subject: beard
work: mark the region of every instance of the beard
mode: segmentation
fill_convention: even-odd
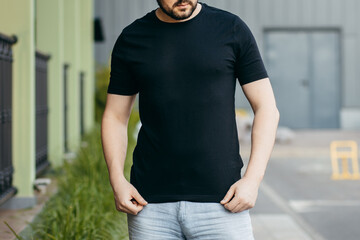
[[[168,7],[163,4],[163,0],[157,0],[157,2],[162,11],[167,15],[172,18],[176,20],[183,20],[188,18],[192,15],[196,8],[197,4],[198,1],[197,0],[194,4],[191,0],[180,0],[176,1],[171,8]],[[190,11],[176,11],[175,9],[178,5],[182,4],[185,3],[189,4],[191,8]]]

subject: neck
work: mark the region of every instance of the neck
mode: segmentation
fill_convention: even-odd
[[[155,12],[156,15],[161,21],[168,22],[172,23],[181,22],[187,21],[193,18],[200,12],[202,7],[201,4],[197,3],[197,5],[194,11],[191,16],[185,19],[181,20],[177,20],[172,18],[165,13],[163,12],[161,8],[157,8]]]

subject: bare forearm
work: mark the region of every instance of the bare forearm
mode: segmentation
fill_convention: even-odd
[[[265,173],[266,167],[272,151],[275,142],[276,132],[279,120],[279,113],[276,107],[271,108],[267,107],[257,109],[253,122],[251,137],[251,151],[248,166],[244,175],[244,177],[253,178],[260,184]]]
[[[127,132],[127,123],[124,123],[114,117],[103,117],[102,122],[101,132],[103,151],[109,174],[110,182],[112,186],[121,180],[125,179],[124,172],[124,164],[126,156],[128,139]]]

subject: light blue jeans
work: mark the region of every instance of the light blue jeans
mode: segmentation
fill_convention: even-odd
[[[254,240],[253,232],[249,209],[239,212],[233,213],[225,208],[222,204],[214,202],[202,202],[179,201],[175,202],[155,203],[149,203],[136,215],[127,213],[129,240],[203,240],[207,239],[216,240]]]

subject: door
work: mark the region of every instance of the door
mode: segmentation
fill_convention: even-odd
[[[296,31],[272,30],[265,32],[265,62],[273,87],[278,107],[281,115],[279,125],[297,129],[304,128],[339,128],[340,95],[340,50],[339,33],[336,31],[312,31],[308,30]]]

